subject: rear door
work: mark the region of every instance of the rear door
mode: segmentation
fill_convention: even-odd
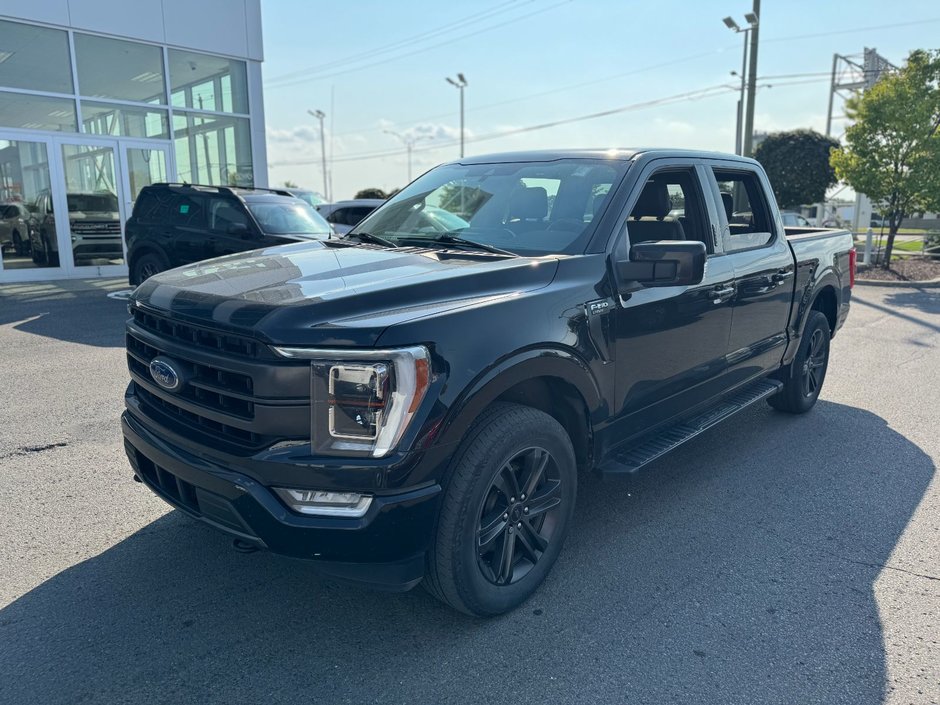
[[[704,189],[699,168],[688,160],[656,160],[650,164],[636,187],[616,245],[615,257],[623,258],[630,243],[639,240],[678,239],[705,241],[708,253],[705,276],[698,285],[640,288],[619,298],[616,312],[616,401],[618,416],[618,436],[627,437],[683,412],[722,391],[728,384],[724,377],[731,328],[734,276],[730,261],[721,254],[717,235],[715,204]]]
[[[733,268],[735,290],[728,360],[740,379],[755,376],[780,364],[787,341],[786,330],[794,288],[794,261],[775,207],[768,194],[770,186],[759,170],[744,163],[716,161],[708,164],[706,169],[712,198],[719,206],[722,247]]]

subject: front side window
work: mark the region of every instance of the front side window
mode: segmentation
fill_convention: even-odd
[[[709,225],[701,196],[698,178],[693,168],[657,171],[644,185],[627,221],[627,229],[631,243],[670,240],[684,241],[695,240],[704,242],[709,252],[714,251]]]
[[[576,252],[584,246],[591,221],[607,198],[612,184],[618,183],[628,166],[627,161],[573,158],[550,161],[441,166],[420,177],[359,224],[353,231],[368,233],[400,245],[414,245],[448,236],[454,236],[517,253],[532,256]]]
[[[723,208],[729,228],[725,231],[724,246],[725,253],[749,249],[766,245],[773,240],[773,229],[769,209],[764,198],[760,183],[753,172],[714,170],[714,176],[717,181]]]

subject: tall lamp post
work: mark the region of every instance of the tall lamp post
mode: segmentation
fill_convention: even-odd
[[[430,135],[407,136],[397,132],[389,130],[384,130],[385,133],[396,137],[403,143],[406,148],[407,156],[407,173],[408,183],[412,182],[412,152],[415,143],[422,140],[428,140],[434,138]]]
[[[458,72],[456,81],[448,76],[445,80],[459,90],[460,96],[460,157],[464,158],[464,143],[465,139],[464,120],[464,89],[468,84],[464,74]]]
[[[329,186],[328,182],[325,143],[324,119],[326,116],[324,112],[318,109],[317,111],[307,110],[308,114],[319,120],[321,140],[321,154],[322,160],[323,182],[324,195],[328,201],[332,200],[329,190]]]
[[[742,65],[740,76],[741,82],[739,100],[737,106],[737,117],[735,151],[737,155],[744,155],[746,147],[749,152],[751,139],[745,139],[745,95],[747,83],[747,66],[749,42],[749,36],[752,30],[756,30],[758,23],[758,16],[753,12],[745,13],[745,18],[748,23],[747,27],[743,28],[738,25],[732,17],[726,17],[722,20],[726,26],[735,32],[744,34]],[[753,109],[752,105],[754,86],[751,86],[748,97],[751,119],[753,119]],[[733,70],[732,75],[738,75]]]

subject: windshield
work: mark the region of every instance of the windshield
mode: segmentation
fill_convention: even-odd
[[[526,255],[539,255],[576,252],[584,244],[583,239],[593,218],[601,212],[613,184],[617,183],[628,166],[626,162],[595,159],[561,159],[555,161],[441,166],[425,174],[360,223],[350,234],[368,233],[399,245],[410,245],[421,239],[432,240],[444,233]]]
[[[309,190],[289,189],[289,192],[294,196],[304,201],[310,205],[315,207],[327,202],[318,194]]]
[[[269,234],[289,234],[328,235],[331,231],[329,224],[311,207],[307,203],[297,200],[289,201],[285,200],[276,202],[247,202],[247,206],[263,231]]]
[[[67,204],[69,212],[114,212],[118,211],[118,206],[117,197],[109,192],[104,194],[67,194]]]

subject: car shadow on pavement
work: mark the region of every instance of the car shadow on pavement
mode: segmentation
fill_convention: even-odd
[[[475,620],[448,610],[423,593],[387,594],[321,581],[308,565],[261,553],[235,554],[227,538],[173,511],[96,556],[62,571],[0,611],[0,702],[212,702],[587,703],[591,702],[728,703],[883,702],[886,679],[885,647],[873,588],[936,470],[928,456],[879,417],[860,409],[821,400],[812,414],[793,418],[760,407],[744,412],[632,477],[583,478],[575,524],[558,564],[540,591],[516,612],[493,620]]]
[[[913,292],[894,293],[885,297],[883,305],[874,303],[857,294],[853,296],[852,305],[862,305],[904,320],[934,332],[940,332],[940,326],[904,312],[900,309],[915,309],[923,313],[933,314],[940,313],[940,295],[930,292],[919,291]]]
[[[108,297],[106,291],[62,291],[44,291],[33,294],[0,295],[0,325],[12,324],[15,330],[63,341],[98,347],[119,347],[124,345],[124,324],[128,317],[127,301]]]

